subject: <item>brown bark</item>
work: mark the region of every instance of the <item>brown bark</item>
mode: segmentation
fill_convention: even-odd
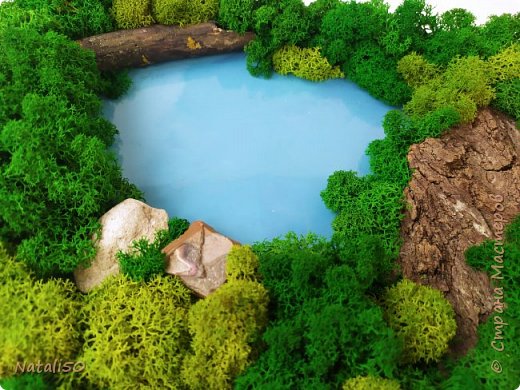
[[[239,51],[255,36],[251,32],[241,36],[235,32],[223,30],[212,23],[204,23],[185,27],[156,25],[148,27],[130,30],[122,30],[85,38],[77,42],[84,48],[94,50],[99,70],[115,70],[125,68],[141,67],[170,60],[195,57]]]
[[[493,307],[492,288],[489,277],[484,273],[475,271],[466,263],[464,253],[466,249],[487,239],[497,239],[502,235],[501,226],[496,224],[497,203],[501,203],[500,213],[507,225],[520,213],[520,133],[515,127],[514,122],[501,114],[484,108],[473,123],[456,127],[439,139],[429,139],[411,147],[408,156],[409,165],[414,170],[412,178],[404,193],[409,206],[401,228],[401,233],[404,243],[402,247],[399,260],[404,276],[419,283],[432,286],[442,291],[455,308],[458,329],[453,351],[460,353],[475,345],[477,340],[476,328],[491,312]]]

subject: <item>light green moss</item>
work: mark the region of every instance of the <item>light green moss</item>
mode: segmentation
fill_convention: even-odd
[[[167,25],[182,25],[180,26],[205,22],[216,19],[218,14],[219,4],[219,0],[152,0],[153,12],[154,19],[159,23]]]
[[[258,278],[258,258],[249,245],[242,246],[238,245],[234,245],[231,250],[227,255],[226,268],[227,280],[249,280],[256,281]]]
[[[151,4],[150,0],[113,0],[112,12],[118,28],[123,29],[130,29],[148,26],[154,23],[154,20],[151,13]]]
[[[401,390],[400,384],[396,381],[372,376],[359,376],[357,377],[348,379],[344,384],[342,389],[345,390]]]
[[[189,320],[189,329],[193,338],[191,346],[194,353],[187,356],[182,369],[182,378],[189,388],[195,390],[199,389],[218,390],[231,388],[234,380],[253,360],[254,343],[261,337],[261,332],[267,323],[267,313],[268,295],[266,289],[259,283],[246,280],[234,280],[225,284],[206,298],[196,303],[190,311]]]
[[[51,279],[47,281],[36,280],[23,264],[15,260],[0,246],[0,278],[2,282],[0,286],[0,352],[0,377],[8,377],[14,375],[17,362],[24,364],[53,363],[57,357],[63,361],[72,360],[80,347],[78,324],[78,315],[80,304],[77,298],[76,289],[72,282],[59,279]]]
[[[102,388],[108,387],[114,390],[135,388],[172,389],[182,387],[179,375],[181,364],[189,345],[189,337],[187,325],[187,315],[191,300],[191,294],[176,277],[157,277],[146,283],[132,281],[123,275],[108,279],[89,294],[87,303],[82,311],[86,329],[84,334],[85,342],[84,350],[80,360],[85,363],[86,368],[83,374],[91,383]]]
[[[415,363],[419,361],[431,362],[438,361],[447,350],[449,341],[453,338],[456,332],[455,314],[451,305],[444,297],[440,291],[427,286],[418,285],[409,280],[404,280],[388,290],[384,296],[385,318],[389,325],[404,340],[403,363]]]
[[[344,74],[339,67],[334,67],[329,63],[327,59],[321,56],[319,47],[309,48],[300,48],[293,45],[289,45],[277,50],[273,56],[273,67],[276,72],[283,75],[293,74],[298,77],[313,81],[322,81],[334,78],[343,78]]]

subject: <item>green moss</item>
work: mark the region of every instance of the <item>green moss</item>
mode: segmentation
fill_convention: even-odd
[[[361,234],[371,235],[379,237],[386,253],[391,256],[396,256],[400,245],[399,228],[403,214],[402,191],[401,186],[387,182],[373,182],[368,189],[358,194],[352,201],[345,204],[345,206],[336,217],[333,222],[333,241],[338,242],[342,242],[351,240]]]
[[[520,77],[520,52],[517,45],[512,45],[485,61],[476,56],[462,57],[457,57],[452,60],[443,72],[438,72],[436,68],[422,57],[414,53],[404,57],[399,62],[398,68],[410,85],[415,88],[412,98],[404,107],[405,111],[413,117],[420,118],[438,109],[445,107],[452,107],[456,109],[463,123],[469,122],[473,120],[479,107],[487,106],[495,97],[493,85],[498,82],[505,82]],[[506,100],[502,94],[502,100]]]
[[[293,74],[297,77],[313,81],[323,81],[335,78],[343,78],[344,76],[339,67],[332,67],[326,59],[320,55],[320,48],[300,48],[296,46],[285,46],[276,51],[273,57],[273,65],[276,72],[283,75]]]
[[[2,380],[0,380],[0,384],[4,390],[50,390],[54,388],[48,381],[43,374],[25,374],[12,377]]]
[[[383,304],[385,308],[385,318],[390,326],[404,340],[403,363],[415,363],[421,361],[428,363],[438,361],[447,351],[449,341],[454,337],[456,330],[455,314],[451,305],[439,291],[427,286],[422,286],[405,279],[387,291],[383,298]]]
[[[328,242],[313,235],[298,237],[294,234],[289,234],[285,237],[256,244],[254,248],[260,259],[260,272],[271,297],[271,321],[263,337],[267,348],[235,383],[236,389],[263,388],[284,388],[289,382],[293,388],[315,389],[339,388],[347,377],[367,374],[392,376],[396,368],[396,361],[401,349],[400,342],[384,322],[381,309],[363,295],[370,285],[365,283],[365,274],[358,278],[357,270],[351,266],[357,259],[347,263],[338,258],[334,247]],[[372,262],[372,259],[361,258],[370,254],[361,252],[358,260]]]
[[[53,31],[66,35],[72,39],[76,39],[112,31],[114,27],[111,16],[100,0],[56,0],[52,1],[40,0],[16,0],[15,2],[3,3],[0,8],[0,29],[5,26],[16,27],[30,28],[42,33]]]
[[[259,265],[258,258],[249,245],[242,246],[240,245],[234,245],[229,253],[228,252],[226,263],[226,272],[228,281],[241,280],[257,281],[259,279],[258,268]]]
[[[267,313],[268,295],[266,289],[259,283],[248,280],[230,280],[206,298],[197,302],[190,310],[189,321],[190,332],[193,338],[191,346],[193,352],[185,359],[182,371],[182,378],[190,389],[204,389],[217,390],[231,388],[233,381],[253,360],[256,355],[254,346],[260,338],[261,333],[267,322]]]
[[[57,358],[67,361],[72,361],[80,347],[80,342],[78,322],[79,301],[76,295],[76,289],[72,282],[59,279],[50,279],[46,281],[37,280],[23,264],[9,256],[2,247],[0,251],[0,309],[0,349],[2,353],[0,357],[0,377],[5,378],[11,376],[15,373],[17,363],[23,364],[52,363]],[[25,378],[30,382],[39,383],[39,378]],[[14,382],[23,384],[24,380],[13,379]]]
[[[86,304],[82,310],[82,316],[85,329],[84,336],[85,342],[82,353],[78,359],[85,363],[85,370],[82,374],[88,381],[99,387],[109,387],[113,389],[128,389],[140,384],[144,387],[175,389],[183,386],[179,374],[190,340],[187,323],[188,310],[193,300],[189,291],[176,277],[157,277],[146,283],[132,281],[121,275],[108,279],[88,295]]]
[[[241,33],[243,33],[251,29],[253,24],[253,13],[258,6],[259,0],[221,0],[219,10],[218,19],[221,24],[228,29]]]
[[[58,34],[51,32],[42,35],[31,29],[13,28],[0,31],[0,50],[3,54],[0,59],[0,172],[0,237],[18,245],[18,257],[39,273],[45,275],[70,272],[80,263],[88,263],[95,253],[90,237],[98,228],[98,218],[115,205],[128,197],[141,198],[141,193],[124,179],[114,154],[106,149],[112,144],[116,130],[114,126],[100,116],[101,102],[96,93],[101,92],[103,84],[92,52],[81,49],[77,44]]]
[[[401,388],[398,382],[394,380],[390,380],[378,377],[371,376],[360,376],[353,378],[346,381],[343,385],[342,389],[345,390],[400,390]]]
[[[150,0],[114,0],[112,10],[116,24],[119,29],[131,29],[148,26],[155,22],[152,16],[152,6]]]
[[[156,275],[160,275],[164,273],[165,261],[165,256],[161,251],[166,245],[180,236],[188,229],[189,223],[186,219],[173,218],[168,221],[169,230],[161,230],[156,233],[154,239],[151,243],[145,238],[140,239],[132,242],[131,248],[126,252],[119,251],[116,255],[121,268],[121,272],[126,275],[131,279],[137,281],[147,281]]]

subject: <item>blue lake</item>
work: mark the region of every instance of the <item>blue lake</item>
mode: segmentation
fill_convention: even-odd
[[[355,170],[362,174],[369,173],[368,158],[363,154],[370,141],[384,136],[381,123],[389,107],[371,97],[353,83],[343,80],[332,80],[322,83],[314,83],[291,77],[275,75],[269,80],[254,78],[246,70],[244,54],[240,53],[172,62],[132,71],[133,87],[121,100],[105,102],[104,115],[121,131],[114,146],[126,177],[144,192],[147,203],[154,207],[166,209],[170,217],[177,216],[191,220],[203,220],[219,231],[243,243],[250,243],[279,236],[291,231],[301,234],[311,232],[330,237],[333,214],[323,204],[319,194],[326,186],[328,176],[337,170]]]

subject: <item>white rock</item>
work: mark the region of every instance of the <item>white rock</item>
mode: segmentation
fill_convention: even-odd
[[[74,273],[76,283],[81,292],[87,292],[100,284],[107,277],[119,273],[119,266],[116,255],[118,251],[128,251],[133,241],[144,238],[152,242],[158,230],[168,229],[168,216],[165,210],[153,208],[142,202],[134,199],[127,199],[111,209],[101,217],[101,239],[96,243],[97,253],[95,258],[89,268],[78,267]]]

